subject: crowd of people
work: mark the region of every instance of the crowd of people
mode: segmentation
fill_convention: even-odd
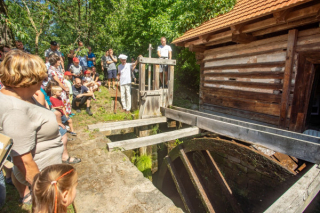
[[[20,196],[20,203],[33,205],[33,212],[66,212],[66,206],[72,202],[75,196],[75,188],[77,184],[77,177],[76,170],[69,165],[81,162],[80,158],[70,156],[67,149],[68,138],[66,132],[73,136],[77,135],[74,129],[72,117],[76,115],[72,113],[72,107],[77,113],[81,113],[81,106],[86,105],[86,114],[93,115],[90,108],[92,100],[95,100],[94,92],[99,90],[101,86],[100,77],[96,70],[95,55],[89,46],[88,51],[84,56],[82,49],[83,43],[79,40],[77,49],[71,50],[67,56],[68,62],[66,68],[64,64],[65,57],[59,50],[59,45],[54,41],[50,41],[50,48],[45,51],[45,62],[38,56],[32,54],[26,49],[21,41],[16,41],[16,48],[12,49],[8,46],[0,46],[0,101],[1,105],[0,112],[0,132],[14,139],[10,157],[13,164],[13,169],[3,167],[6,177],[0,170],[0,208],[5,199],[4,181],[15,186]],[[131,109],[131,82],[136,80],[135,70],[138,60],[131,59],[131,63],[127,63],[127,56],[123,54],[115,56],[112,49],[108,49],[101,59],[101,67],[104,73],[105,86],[110,90],[115,88],[118,80],[119,81],[123,111],[129,113]],[[162,45],[158,47],[158,57],[171,59],[171,47],[165,44],[165,38],[161,38]],[[167,72],[166,66],[162,66],[160,72]],[[116,66],[119,58],[120,64]],[[167,74],[165,79],[167,85]]]

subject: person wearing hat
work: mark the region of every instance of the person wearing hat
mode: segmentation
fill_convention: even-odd
[[[73,77],[72,78],[73,83],[75,80],[75,78],[79,78],[81,79],[83,71],[83,69],[79,62],[79,59],[76,57],[73,58],[73,63],[70,67],[69,69],[72,74]]]
[[[64,63],[61,52],[58,49],[58,43],[55,41],[51,41],[50,44],[50,48],[45,51],[45,54],[46,64],[49,60],[49,56],[54,53],[58,55],[60,57],[61,63],[61,68],[64,69]]]
[[[123,111],[124,111],[127,113],[129,113],[131,109],[131,74],[132,68],[136,66],[138,62],[138,60],[135,61],[135,63],[128,63],[126,62],[127,58],[127,56],[123,54],[120,54],[119,57],[121,63],[118,67],[118,74],[117,79],[119,80],[120,78],[120,86],[121,98],[121,102],[123,107]],[[142,57],[141,55],[138,57]]]
[[[72,88],[73,85],[71,80],[72,78],[72,73],[70,71],[66,71],[64,74],[64,84],[67,85],[68,89],[69,87],[69,92],[67,94],[69,97],[70,102],[72,102],[73,95]]]

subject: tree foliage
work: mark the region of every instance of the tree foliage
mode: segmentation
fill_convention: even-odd
[[[42,31],[38,39],[39,53],[42,57],[44,51],[48,48],[51,40],[55,40],[61,44],[61,50],[66,54],[69,50],[75,46],[78,40],[83,41],[85,45],[91,45],[98,59],[103,55],[105,50],[109,48],[113,48],[116,54],[124,53],[131,57],[135,57],[141,54],[147,57],[148,53],[147,49],[150,42],[155,49],[151,55],[156,58],[156,47],[159,45],[161,36],[167,37],[167,43],[180,36],[185,32],[190,29],[198,26],[202,23],[212,18],[229,11],[237,0],[103,0],[4,0],[9,10],[8,14],[12,29],[17,39],[22,40],[35,54],[37,49],[36,34]],[[189,80],[190,85],[196,86],[198,77],[194,77],[199,73],[199,68],[195,63],[194,55],[183,48],[178,48],[173,46],[173,58],[177,59],[176,76],[181,80]],[[28,7],[30,14],[26,9]]]

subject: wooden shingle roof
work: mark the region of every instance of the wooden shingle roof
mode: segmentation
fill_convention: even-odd
[[[215,32],[235,25],[239,24],[271,14],[278,11],[282,10],[302,4],[312,0],[238,0],[236,4],[233,9],[229,12],[225,14],[212,19],[204,23],[198,27],[190,30],[180,37],[174,40],[172,43],[176,44],[194,39],[200,36]]]

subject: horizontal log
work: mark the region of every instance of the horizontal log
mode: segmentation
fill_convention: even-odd
[[[218,119],[214,119],[203,116],[195,115],[188,113],[170,109],[164,109],[164,115],[168,118],[173,119],[178,121],[186,115],[193,116],[197,127],[212,132],[239,140],[245,141],[254,144],[258,144],[266,147],[272,150],[307,161],[314,163],[320,163],[320,155],[318,154],[320,151],[320,147],[319,138],[314,137],[304,136],[302,137],[309,138],[312,140],[316,139],[319,142],[310,142],[310,140],[306,140],[300,139],[301,134],[292,132],[291,137],[280,134],[269,132],[269,127],[263,126],[258,128],[263,128],[267,131],[262,131],[256,128],[255,129],[256,124],[247,124],[248,126],[243,126],[241,121],[238,123],[234,123],[223,121]],[[275,131],[272,128],[270,131]],[[170,114],[166,113],[170,111]],[[281,132],[280,128],[278,131]]]
[[[305,174],[292,186],[265,211],[265,213],[280,213],[285,212],[287,213],[304,212],[304,211],[312,201],[315,196],[316,196],[320,189],[320,167],[316,164]]]
[[[138,138],[120,141],[118,142],[112,142],[107,144],[108,150],[111,151],[115,149],[119,149],[123,151],[126,150],[130,150],[142,147],[149,146],[165,142],[172,140],[175,140],[181,138],[188,137],[199,134],[200,132],[199,128],[195,127],[189,127],[191,128],[187,128],[164,133],[157,134],[155,135]]]
[[[206,62],[205,64],[205,68],[208,67],[216,66],[231,65],[247,64],[260,63],[280,62],[282,62],[286,60],[286,52],[284,51],[278,51],[280,52],[276,52],[258,55],[248,56],[246,56],[238,58],[226,59],[218,60],[210,62]]]
[[[244,91],[228,89],[217,88],[201,87],[200,91],[203,95],[210,96],[216,96],[229,97],[247,99],[252,100],[263,101],[273,103],[280,103],[281,101],[281,95],[279,94],[272,94],[256,92]]]
[[[281,84],[275,84],[263,83],[251,82],[247,82],[229,81],[221,81],[211,80],[207,80],[203,82],[206,83],[207,83],[219,85],[227,85],[240,87],[257,88],[264,89],[268,89],[277,90],[282,89],[283,85]]]
[[[176,60],[168,59],[157,58],[153,58],[139,57],[139,59],[138,59],[140,63],[145,64],[159,64],[172,65],[176,65]]]
[[[211,69],[213,70],[208,70],[204,71],[204,74],[213,73],[223,73],[236,72],[240,73],[249,72],[282,72],[284,71],[284,67],[266,67],[264,68],[255,68],[239,69],[235,68],[233,69],[217,70]]]
[[[154,117],[156,118],[141,119],[125,121],[114,122],[104,123],[98,124],[88,125],[88,130],[93,130],[97,129],[100,131],[109,131],[118,130],[136,127],[148,125],[161,123],[165,123],[167,121],[166,118],[167,117]]]
[[[219,96],[215,97],[209,96],[204,95],[203,100],[203,102],[210,104],[226,107],[234,108],[242,110],[244,110],[261,113],[270,115],[275,116],[279,116],[280,112],[280,108],[279,104],[275,104],[263,102],[261,102],[245,99],[239,99],[228,97],[223,97]]]
[[[220,66],[208,66],[203,68],[203,70],[211,70],[215,69],[219,70],[228,69],[234,69],[251,68],[260,68],[271,67],[269,68],[276,67],[284,67],[285,63],[284,61],[279,61],[281,62],[275,62],[257,63],[239,64],[232,65],[228,64]]]
[[[225,114],[238,117],[245,119],[249,119],[246,121],[257,121],[265,124],[269,124],[273,126],[278,126],[279,118],[278,116],[273,116],[265,114],[248,111],[244,110],[234,109],[229,108],[210,104],[206,103],[204,103],[200,105],[200,110],[203,111],[212,113]]]
[[[244,78],[261,79],[283,79],[284,75],[284,72],[242,72],[244,73],[236,72],[219,72],[215,73],[205,73],[204,76],[207,77],[227,77],[240,78]]]
[[[318,21],[314,15],[313,17],[311,17],[304,19],[292,22],[285,23],[281,25],[276,26],[261,30],[257,31],[252,33],[253,36],[260,36],[276,32],[284,30],[290,29],[301,26],[307,25],[307,24],[319,22],[319,19]]]

